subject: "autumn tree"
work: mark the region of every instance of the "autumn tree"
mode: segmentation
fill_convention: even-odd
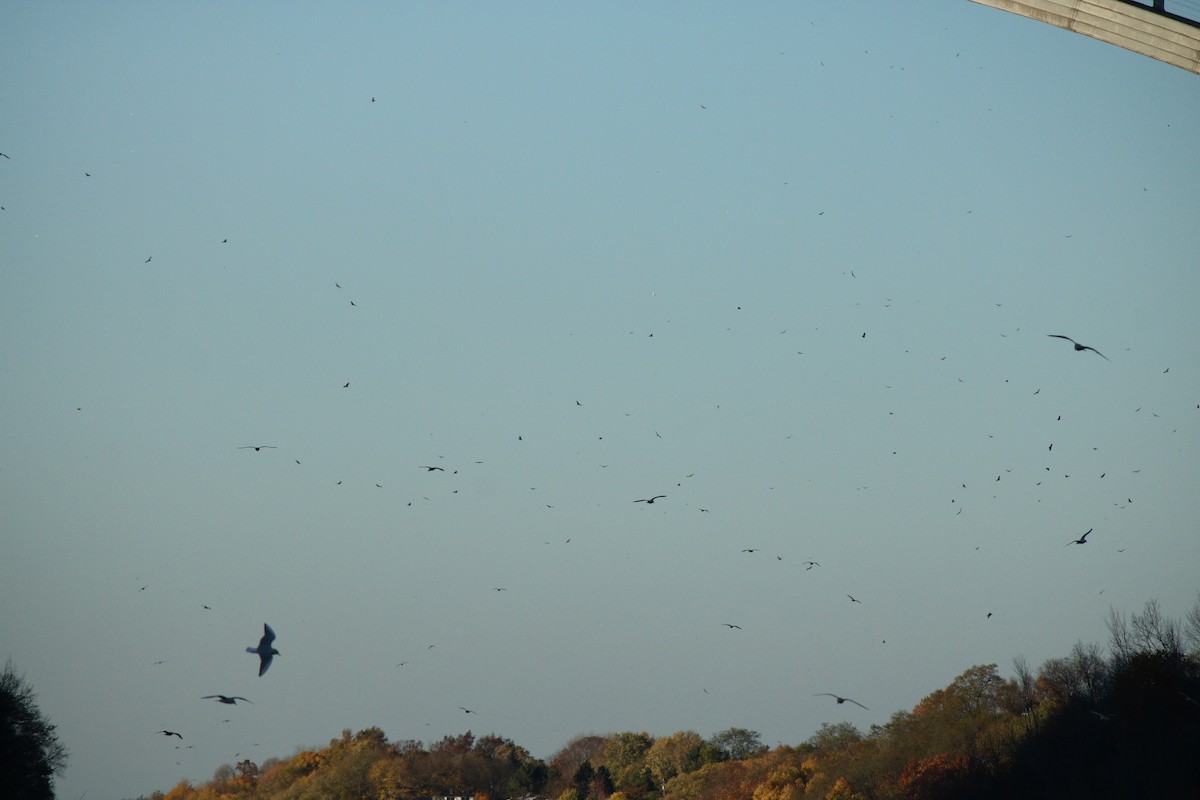
[[[66,768],[67,750],[58,740],[54,727],[36,705],[36,694],[8,661],[0,675],[0,774],[5,788],[4,797],[13,800],[41,800],[54,798],[53,776]]]
[[[702,752],[706,741],[695,731],[681,731],[674,734],[656,739],[646,752],[645,757],[646,764],[656,785],[661,788],[665,786],[666,782],[678,774],[692,771],[702,766]]]

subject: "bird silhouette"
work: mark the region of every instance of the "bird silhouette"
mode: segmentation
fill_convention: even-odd
[[[1072,342],[1075,351],[1081,351],[1090,350],[1106,360],[1110,360],[1096,349],[1079,343],[1067,336],[1050,334],[1049,337],[1063,339]]]
[[[1070,541],[1067,546],[1074,544],[1086,544],[1087,537],[1094,529],[1091,528],[1086,532],[1079,538],[1075,540]]]
[[[735,629],[742,630],[741,626],[733,624],[727,623],[721,623],[725,626],[731,629]]]
[[[161,730],[156,732],[164,735],[165,736],[174,736],[180,738],[182,741],[182,735],[176,732],[171,731],[167,730]]]
[[[236,700],[241,700],[248,703],[254,704],[246,698],[238,696],[227,696],[218,694],[216,695],[205,696],[200,699],[216,699],[219,703],[231,705],[236,705]]]
[[[424,469],[428,472],[439,471],[446,471],[442,468],[437,466],[430,466],[422,465],[418,468]]]
[[[847,598],[851,599],[852,603],[861,603],[863,602],[855,598],[851,595],[847,594]]]
[[[465,707],[459,707],[461,711],[462,710],[467,714],[477,713],[476,712],[472,710]]]
[[[246,652],[259,655],[260,659],[260,666],[258,675],[261,677],[269,668],[275,655],[280,655],[279,651],[275,650],[272,645],[276,637],[275,633],[268,624],[264,623],[264,634],[256,648],[247,647]]]
[[[853,703],[866,710],[870,710],[866,706],[850,698],[843,697],[830,693],[817,693],[812,696],[827,696],[834,697],[839,705],[847,702]]]
[[[819,562],[811,561],[807,561],[803,563],[806,567],[806,571],[811,570],[813,566],[821,566]]]
[[[661,499],[667,497],[664,495],[659,495],[646,499],[639,499],[632,502],[638,503],[642,503],[653,504],[656,500]]]
[[[250,445],[246,446],[241,446],[236,449],[252,449],[257,452],[263,449],[279,449],[275,446],[263,445]]]
[[[150,263],[151,259],[152,261],[152,256],[150,257],[148,257],[144,263]]]

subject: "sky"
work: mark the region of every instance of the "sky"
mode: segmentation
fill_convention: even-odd
[[[9,4],[0,37],[0,355],[0,655],[24,675],[70,753],[59,797],[118,800],[209,779],[221,764],[280,757],[374,725],[396,740],[496,732],[546,759],[579,733],[753,730],[769,745],[802,743],[824,723],[882,724],[974,665],[1065,657],[1076,641],[1105,643],[1108,610],[1137,613],[1149,599],[1182,618],[1200,590],[1195,488],[1200,478],[1200,225],[1200,78],[1085,37],[961,0],[887,4],[864,1],[738,6],[717,3]],[[262,678],[250,653],[268,622],[281,654]],[[234,708],[200,698],[218,693],[249,698]],[[870,709],[836,704],[821,691],[851,696]]]

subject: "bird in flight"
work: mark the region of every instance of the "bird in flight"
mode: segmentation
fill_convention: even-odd
[[[839,705],[848,702],[852,703],[866,710],[870,710],[867,707],[856,701],[850,698],[843,697],[830,693],[817,693],[812,696],[827,696],[834,697]]]
[[[855,598],[851,595],[847,594],[847,596],[852,602],[853,603],[861,603],[863,602]]]
[[[639,499],[632,502],[638,503],[642,503],[653,504],[656,500],[665,498],[665,495],[659,495],[646,499]]]
[[[260,667],[258,675],[261,677],[269,668],[275,655],[280,655],[279,651],[275,650],[272,645],[276,637],[275,633],[268,624],[264,623],[264,633],[259,643],[256,648],[247,647],[246,652],[259,655],[260,659]]]
[[[1075,540],[1070,541],[1067,546],[1074,544],[1086,544],[1087,537],[1094,529],[1090,529],[1081,536],[1081,537]]]
[[[200,699],[216,699],[219,703],[231,705],[236,705],[236,700],[241,700],[245,702],[254,704],[246,698],[238,696],[227,696],[218,694],[216,695],[205,696]]]
[[[805,561],[804,564],[806,568],[806,571],[811,570],[813,566],[821,566],[819,562],[811,561]]]
[[[747,549],[742,549],[741,552],[746,553],[751,553],[758,552],[759,548],[745,548]]]
[[[1090,350],[1108,361],[1109,359],[1093,347],[1083,345],[1079,343],[1067,336],[1050,334],[1049,337],[1063,339],[1072,342],[1075,351],[1081,351]]]
[[[721,623],[725,626],[731,629],[735,629],[742,630],[741,626],[733,624],[727,623]]]
[[[444,468],[438,467],[439,466],[434,466],[420,465],[419,468],[424,469],[428,472],[439,471],[445,471]]]
[[[246,446],[241,446],[236,449],[252,449],[257,452],[263,449],[277,449],[277,446],[261,445],[250,445]]]
[[[166,736],[174,736],[183,739],[182,735],[176,732],[171,731],[167,730],[161,730],[157,732]]]
[[[468,714],[477,713],[472,710],[465,707],[459,707],[461,711],[462,710],[467,714]]]

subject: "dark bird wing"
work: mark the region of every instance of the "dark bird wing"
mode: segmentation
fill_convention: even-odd
[[[1092,347],[1088,346],[1078,346],[1084,350],[1089,350],[1095,353],[1106,360],[1110,360],[1099,351]]]
[[[260,641],[259,646],[260,649],[270,650],[273,642],[277,638],[274,632],[268,624],[264,623],[264,634]]]
[[[1050,334],[1048,337],[1053,338],[1058,338],[1066,340],[1076,344],[1075,340],[1070,337],[1063,335]]]

